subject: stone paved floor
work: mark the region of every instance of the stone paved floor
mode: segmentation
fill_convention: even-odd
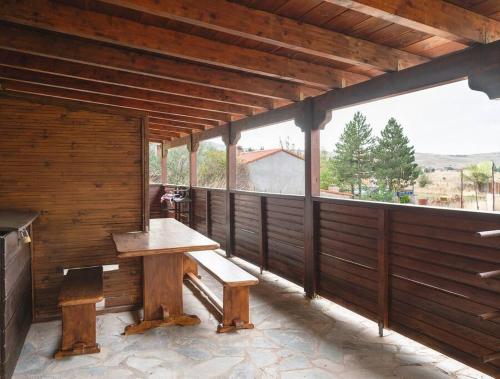
[[[203,323],[195,327],[174,327],[152,330],[143,335],[124,336],[120,335],[126,325],[132,322],[137,315],[130,312],[98,316],[98,341],[101,346],[101,354],[74,357],[59,361],[52,360],[52,355],[59,345],[60,321],[32,325],[13,378],[15,378],[146,378],[321,378],[362,379],[389,378],[421,379],[468,378],[489,378],[489,377],[391,331],[383,338],[378,337],[378,329],[376,324],[324,299],[306,300],[301,288],[266,272],[260,277],[261,283],[253,289],[251,296],[251,316],[256,329],[221,335],[215,333],[217,321],[188,288],[184,288],[185,312],[199,315]],[[204,281],[220,295],[221,290],[218,284],[202,273]],[[236,261],[256,275],[255,267]]]

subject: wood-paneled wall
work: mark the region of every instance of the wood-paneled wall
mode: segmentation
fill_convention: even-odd
[[[33,266],[35,311],[34,319],[38,321],[58,316],[57,296],[63,275],[62,268],[88,265],[118,263],[110,233],[141,229],[142,206],[141,133],[141,122],[139,118],[65,107],[61,105],[40,104],[19,99],[0,97],[0,208],[40,210],[41,215],[34,225],[35,238]],[[104,282],[106,307],[137,306],[141,301],[141,265],[139,259],[120,260],[120,270],[105,273]]]

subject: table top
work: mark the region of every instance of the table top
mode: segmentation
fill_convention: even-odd
[[[162,219],[150,219],[150,232],[134,232],[113,234],[113,238],[119,258],[125,258],[152,255],[172,253],[182,253],[192,251],[209,250],[213,250],[221,247],[218,243],[206,237],[178,221],[172,218],[164,218]]]

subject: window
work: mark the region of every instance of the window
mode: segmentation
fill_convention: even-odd
[[[321,135],[321,182],[322,196],[351,198],[365,200],[393,202],[492,211],[495,199],[496,210],[500,210],[498,170],[500,163],[500,103],[489,100],[484,93],[470,90],[466,81],[458,82],[395,97],[334,111],[330,122]]]

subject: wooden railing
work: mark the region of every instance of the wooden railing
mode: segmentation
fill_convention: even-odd
[[[500,280],[497,276],[484,278],[478,274],[498,271],[500,267],[500,244],[497,238],[479,238],[477,231],[496,230],[500,228],[500,214],[316,197],[313,199],[315,282],[316,293],[342,305],[378,323],[382,332],[384,328],[390,328],[495,377],[500,375],[500,318],[498,313],[500,305]],[[235,191],[231,191],[229,199],[225,190],[193,188],[193,227],[217,241],[236,256],[298,284],[304,286],[305,274],[304,259],[304,197]],[[226,213],[226,204],[230,204],[231,213]]]

